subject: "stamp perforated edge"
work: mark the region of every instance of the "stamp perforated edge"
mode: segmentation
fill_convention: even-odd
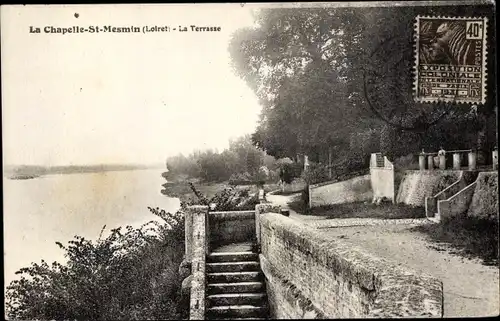
[[[487,74],[486,70],[487,66],[487,41],[488,17],[464,17],[442,16],[417,15],[414,25],[414,46],[413,44],[415,59],[414,57],[413,74],[414,78],[413,87],[414,101],[421,103],[437,103],[442,102],[476,104],[486,104],[486,94]],[[429,19],[452,20],[482,20],[484,24],[483,36],[482,39],[483,43],[482,54],[482,72],[481,95],[481,102],[464,99],[446,98],[427,98],[419,97],[418,92],[418,80],[419,50],[419,43],[420,19]]]

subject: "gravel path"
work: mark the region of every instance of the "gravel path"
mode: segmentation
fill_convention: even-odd
[[[391,261],[395,264],[407,266],[415,270],[435,276],[443,282],[444,298],[444,317],[466,317],[495,316],[499,314],[499,267],[484,266],[479,260],[470,260],[451,253],[447,245],[432,242],[423,234],[409,229],[420,224],[436,224],[428,219],[393,219],[389,220],[360,218],[348,219],[329,219],[297,213],[288,208],[287,204],[295,195],[282,196],[278,195],[268,195],[268,200],[290,210],[290,218],[299,220],[312,227],[320,229],[329,235],[336,236],[344,241],[360,247],[381,258]]]
[[[444,298],[444,317],[465,317],[494,316],[499,314],[499,267],[484,266],[479,260],[469,260],[450,253],[450,249],[446,245],[432,243],[427,240],[426,236],[418,232],[410,231],[411,226],[403,225],[385,225],[383,226],[364,226],[324,229],[324,232],[361,247],[367,249],[370,253],[398,264],[402,264],[414,269],[434,276],[443,282]]]

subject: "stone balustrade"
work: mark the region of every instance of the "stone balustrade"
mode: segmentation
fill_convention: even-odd
[[[476,170],[477,166],[476,162],[477,156],[477,152],[469,149],[470,150],[457,150],[445,151],[444,153],[434,152],[429,153],[425,152],[418,154],[419,158],[419,170],[432,170],[436,168],[443,170],[447,169],[460,170],[465,164],[465,155],[467,155],[467,165],[469,170]],[[450,154],[453,158],[453,163],[452,168],[447,168],[446,161]],[[495,154],[493,154],[493,159],[495,159]]]

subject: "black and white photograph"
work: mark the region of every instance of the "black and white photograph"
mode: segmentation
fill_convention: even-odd
[[[494,317],[500,315],[496,3],[492,0],[367,1],[228,3],[85,4],[1,5],[0,10],[3,183],[2,187],[4,314],[5,320],[233,320]]]

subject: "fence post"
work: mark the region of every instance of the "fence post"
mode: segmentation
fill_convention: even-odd
[[[493,170],[497,170],[498,168],[498,152],[497,148],[495,148],[492,153],[492,162]]]
[[[443,155],[439,155],[439,167],[441,170],[445,170],[446,168],[446,157],[443,153]]]
[[[430,170],[434,169],[434,160],[432,155],[428,155],[428,169]]]
[[[470,151],[468,155],[468,160],[469,170],[475,170],[476,168],[476,153],[474,151]]]
[[[425,154],[421,154],[420,156],[419,154],[419,170],[425,170]]]
[[[456,170],[460,170],[461,166],[461,160],[460,153],[454,153],[453,156],[453,168]]]

